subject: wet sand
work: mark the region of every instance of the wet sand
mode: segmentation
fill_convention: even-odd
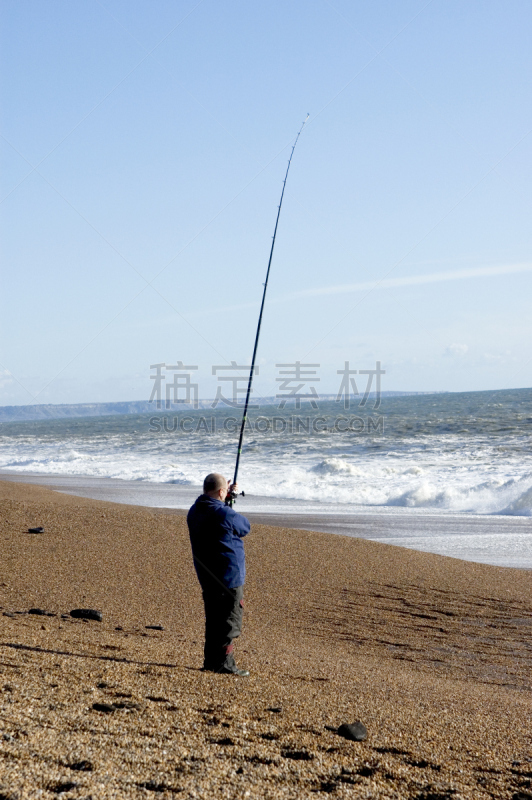
[[[248,679],[202,673],[202,603],[192,566],[184,513],[95,501],[20,483],[0,482],[0,662],[0,796],[11,798],[134,798],[159,797],[210,798],[442,798],[532,798],[532,572],[475,564],[356,538],[256,524],[246,542],[248,574],[243,636],[236,649],[237,661],[252,671]],[[366,742],[347,742],[336,733],[339,724],[361,719],[369,731]],[[63,615],[80,606],[102,610],[103,622],[76,620]],[[44,526],[44,534],[28,534],[27,527]],[[35,606],[56,616],[27,614]]]

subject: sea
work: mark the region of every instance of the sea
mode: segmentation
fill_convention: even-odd
[[[249,411],[237,480],[246,496],[238,498],[237,509],[253,517],[290,516],[292,526],[354,535],[479,562],[532,569],[532,389],[374,397],[350,403],[316,399],[278,406],[263,403]],[[178,405],[156,408],[150,413],[1,423],[0,428],[0,469],[5,476],[45,483],[65,492],[143,505],[186,508],[198,494],[204,476],[212,470],[233,476],[242,409],[225,406],[193,408]]]

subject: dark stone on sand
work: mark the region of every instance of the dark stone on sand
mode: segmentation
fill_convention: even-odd
[[[79,771],[92,771],[93,767],[92,763],[88,760],[83,760],[81,761],[66,765],[72,770]]]
[[[29,528],[28,529],[28,533],[37,534],[45,533],[44,532],[44,527],[40,526]]]
[[[94,609],[75,609],[70,612],[70,616],[74,618],[79,619],[93,620],[101,622],[103,618],[102,612]]]
[[[356,774],[365,777],[370,777],[374,775],[378,771],[378,767],[370,764],[365,763],[365,764],[361,766],[356,770]]]
[[[66,782],[62,781],[64,782],[60,782],[49,784],[46,788],[52,792],[58,794],[69,792],[78,786],[78,784],[74,782]]]
[[[306,761],[314,759],[314,755],[305,750],[299,750],[289,748],[282,750],[281,755],[285,758],[295,760],[304,760]]]
[[[354,741],[363,741],[367,739],[367,730],[361,721],[356,721],[355,723],[349,724],[344,723],[339,727],[337,731],[339,735],[346,739]]]
[[[109,685],[108,683],[104,681],[100,681],[97,685],[97,688],[101,689],[105,689],[109,687]]]
[[[159,624],[155,624],[157,625],[146,625],[145,628],[148,629],[153,630],[157,630],[161,631],[164,630],[163,626]]]
[[[92,708],[97,711],[104,713],[111,713],[116,712],[117,708],[114,704],[102,703],[97,703],[93,704]]]
[[[115,708],[119,709],[136,710],[141,710],[142,706],[138,703],[133,701],[119,701],[114,703]]]
[[[170,791],[168,792],[175,793],[180,792],[181,790],[164,783],[160,783],[154,780],[151,780],[146,782],[138,784],[139,788],[142,788],[152,792],[160,793]]]
[[[3,611],[3,616],[11,618],[15,618],[15,613],[7,611]]]
[[[43,609],[37,608],[31,608],[28,610],[28,614],[52,617],[57,615],[53,612],[49,612]]]
[[[280,713],[282,712],[282,708],[280,707],[270,707],[265,710],[269,711],[273,713]]]

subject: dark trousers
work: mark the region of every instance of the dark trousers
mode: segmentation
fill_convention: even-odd
[[[239,636],[241,632],[243,611],[243,585],[230,589],[217,584],[214,586],[202,587],[205,612],[205,629],[204,668],[215,671],[235,666],[233,654],[233,640]]]

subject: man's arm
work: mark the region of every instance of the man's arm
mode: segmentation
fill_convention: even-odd
[[[236,512],[230,507],[225,507],[227,522],[231,525],[233,533],[241,538],[247,535],[250,531],[250,521],[244,516]]]

